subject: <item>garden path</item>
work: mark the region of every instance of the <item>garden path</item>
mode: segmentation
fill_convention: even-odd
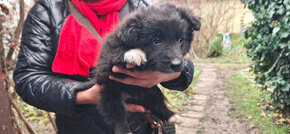
[[[247,120],[238,119],[234,117],[230,116],[231,107],[230,100],[226,93],[227,91],[223,86],[226,73],[227,74],[233,72],[233,69],[220,69],[217,67],[224,64],[208,63],[204,64],[195,64],[202,68],[202,72],[197,83],[197,88],[195,93],[192,98],[189,102],[179,114],[185,119],[182,124],[176,126],[176,134],[202,134],[200,133],[209,134],[259,134],[258,130],[254,126],[253,124],[246,121]]]

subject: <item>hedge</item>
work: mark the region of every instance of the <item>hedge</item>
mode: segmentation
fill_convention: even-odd
[[[272,97],[274,105],[284,113],[290,112],[290,50],[289,52],[290,46],[290,0],[242,0],[246,5],[253,13],[255,19],[251,26],[245,31],[245,37],[249,40],[246,44],[247,52],[248,56],[252,59],[253,62],[251,68],[256,76],[255,80],[260,84],[264,85],[264,89],[269,89],[273,90]]]

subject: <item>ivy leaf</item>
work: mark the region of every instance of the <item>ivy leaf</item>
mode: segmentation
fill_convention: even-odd
[[[285,10],[284,10],[283,6],[280,6],[277,12],[279,15],[283,15]]]
[[[275,13],[275,11],[274,10],[270,10],[268,13],[270,18],[272,18]]]
[[[273,30],[272,36],[276,35],[276,33],[280,31],[280,27],[275,27]]]
[[[288,84],[284,85],[281,89],[282,91],[287,92],[290,90],[290,84]]]
[[[281,33],[281,38],[287,38],[289,34],[289,32],[285,32]]]

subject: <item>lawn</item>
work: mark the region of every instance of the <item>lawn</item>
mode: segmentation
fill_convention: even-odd
[[[270,113],[264,110],[265,104],[266,106],[270,99],[270,93],[267,91],[263,91],[252,83],[251,81],[246,78],[250,74],[246,73],[237,72],[233,74],[232,74],[226,78],[226,82],[224,82],[228,84],[225,85],[229,90],[228,94],[232,99],[233,106],[231,114],[236,117],[241,118],[243,118],[252,121],[259,130],[265,134],[286,134],[290,133],[290,126],[284,125],[278,125],[273,122],[275,122],[275,118],[273,118],[272,113]]]
[[[228,50],[224,50],[223,55],[219,57],[212,57],[196,59],[195,58],[194,62],[205,63],[246,63],[250,61],[246,54],[246,50],[243,45],[243,43],[245,40],[245,39],[242,34],[238,33],[234,33],[230,35],[230,38],[232,42],[232,46],[231,50],[227,51]]]

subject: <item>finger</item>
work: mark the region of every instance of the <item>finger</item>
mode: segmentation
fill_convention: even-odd
[[[130,72],[129,70],[121,68],[117,66],[113,66],[112,71],[112,72],[119,73],[126,73],[126,74]]]
[[[119,66],[114,66],[112,69],[113,72],[117,73],[121,73],[134,77],[139,78],[141,76],[139,72],[137,71],[132,71],[118,67]]]
[[[126,64],[126,68],[130,69],[135,67],[135,65],[131,64]]]
[[[150,84],[149,86],[148,81],[145,80],[132,77],[130,77],[130,76],[123,79],[118,78],[110,75],[109,78],[109,79],[114,80],[121,83],[129,85],[134,85],[143,87],[147,87],[148,88],[153,86],[151,85]]]
[[[165,99],[164,102],[167,107],[170,111],[173,111],[173,109],[171,105],[169,103],[169,101],[168,103]]]
[[[114,66],[112,69],[113,72],[118,73],[122,73],[133,77],[138,78],[140,79],[145,78],[145,79],[149,77],[151,78],[152,74],[154,73],[158,73],[160,72],[146,71],[139,71],[133,70],[133,71],[126,69],[121,68],[117,66]]]
[[[95,84],[94,86],[98,88],[100,91],[104,90],[105,86],[103,83],[103,85]]]
[[[146,111],[144,107],[140,105],[128,104],[127,105],[127,110],[131,112],[139,112],[143,113],[146,112]]]
[[[110,75],[109,78],[109,79],[114,80],[121,83],[131,85],[135,85],[132,83],[135,83],[136,79],[133,79],[133,78],[129,76],[123,79],[116,77]]]

